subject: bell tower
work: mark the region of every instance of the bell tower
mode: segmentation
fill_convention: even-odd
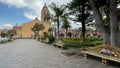
[[[49,17],[47,16],[51,13],[50,12],[47,6],[46,7],[46,3],[45,2],[43,9],[42,7],[41,16],[41,21],[46,22],[46,23],[49,22],[49,21],[50,20],[45,17]]]

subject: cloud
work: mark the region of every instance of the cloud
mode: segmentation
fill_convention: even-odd
[[[24,16],[28,18],[28,19],[32,19],[31,20],[36,18],[37,15],[35,15],[31,12],[24,12]]]
[[[12,29],[13,25],[11,24],[3,24],[1,28],[2,29]]]
[[[25,3],[25,0],[0,0],[0,2],[1,2],[9,6],[10,8],[10,6],[14,6],[18,8],[22,8],[28,5]]]
[[[81,27],[81,23],[75,22],[77,23],[72,22],[71,25],[72,28],[75,29],[80,28]]]
[[[30,19],[34,19],[34,17],[41,17],[41,10],[44,5],[45,2],[47,5],[48,5],[52,3],[53,2],[54,2],[60,5],[62,4],[66,4],[68,2],[72,0],[0,0],[0,2],[5,4],[9,6],[7,7],[10,7],[23,8],[28,10],[23,12],[23,13],[26,18]]]

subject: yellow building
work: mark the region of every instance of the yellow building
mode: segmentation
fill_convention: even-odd
[[[41,11],[41,21],[37,18],[36,17],[33,21],[26,23],[22,24],[21,28],[19,29],[17,35],[18,33],[17,37],[27,38],[31,38],[34,34],[32,30],[31,29],[36,23],[40,23],[44,25],[45,29],[44,27],[44,30],[39,32],[41,38],[42,36],[43,38],[43,33],[46,32],[48,32],[48,30],[50,27],[50,23],[47,19],[46,21],[44,17],[50,13],[46,5],[45,4]]]

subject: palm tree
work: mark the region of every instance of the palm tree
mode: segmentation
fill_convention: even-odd
[[[35,38],[38,37],[39,37],[39,31],[40,31],[44,30],[44,28],[43,24],[37,23],[30,29],[35,33]]]
[[[63,17],[64,19],[67,14],[65,12],[66,6],[62,5],[60,7],[58,6],[54,3],[53,2],[50,6],[51,10],[53,10],[54,14],[52,14],[50,15],[50,19],[55,22],[57,22],[58,35],[58,40],[59,38],[59,26],[62,19]],[[48,16],[48,18],[49,18],[49,17]]]
[[[68,28],[70,28],[71,27],[69,21],[66,19],[65,18],[62,26],[62,29],[63,27],[66,31],[66,39],[67,37],[67,32]]]

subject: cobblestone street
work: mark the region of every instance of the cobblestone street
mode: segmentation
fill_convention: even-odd
[[[65,51],[64,50],[56,48],[57,47],[50,46],[47,44],[42,43],[32,39],[17,39],[12,42],[8,42],[7,44],[0,44],[0,68],[116,68],[118,67],[107,65],[109,66],[106,66],[102,65],[100,61],[89,59],[80,59],[69,57],[64,56],[64,55],[60,53]]]

